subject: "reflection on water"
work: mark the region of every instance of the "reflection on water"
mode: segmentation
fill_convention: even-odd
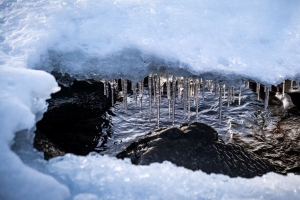
[[[204,92],[201,88],[198,99],[198,113],[199,111],[198,121],[202,122],[211,126],[217,130],[219,134],[226,142],[230,142],[232,137],[236,134],[245,135],[255,133],[260,135],[263,134],[262,129],[271,128],[279,118],[275,116],[270,115],[269,111],[264,111],[264,102],[261,100],[257,100],[257,94],[245,86],[241,86],[241,101],[240,106],[238,101],[239,97],[239,93],[237,89],[232,95],[233,97],[232,102],[228,107],[228,89],[222,95],[222,121],[219,125],[219,97],[215,91],[205,87]],[[157,103],[154,102],[152,93],[152,117],[149,119],[149,112],[150,104],[148,86],[143,89],[142,102],[142,109],[140,109],[140,100],[138,97],[136,102],[135,94],[128,94],[127,101],[127,111],[121,102],[117,103],[111,110],[115,116],[112,116],[113,132],[112,137],[108,139],[107,148],[102,154],[115,155],[127,147],[133,141],[138,137],[142,136],[157,128]],[[183,108],[186,103],[182,97],[179,101],[177,96],[175,106],[175,126],[185,123],[196,121],[196,107],[194,104],[194,97],[190,97],[190,119],[189,121],[188,110]],[[172,126],[172,114],[169,114],[169,104],[167,88],[165,84],[163,93],[161,97],[160,112],[159,118],[160,120],[160,127]]]

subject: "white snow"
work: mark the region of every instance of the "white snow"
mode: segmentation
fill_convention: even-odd
[[[49,72],[53,67],[81,78],[99,76],[103,78],[122,77],[136,80],[162,67],[166,67],[175,73],[182,69],[187,73],[198,75],[210,72],[232,79],[239,76],[253,79],[262,83],[276,84],[287,78],[299,81],[300,62],[300,1],[294,0],[253,0],[249,1],[229,0],[190,0],[182,1],[154,0],[150,1],[130,0],[68,0],[64,1],[46,0],[1,0],[0,5],[0,161],[0,199],[65,199],[71,197],[75,199],[165,199],[259,199],[299,199],[299,177],[292,175],[285,177],[271,173],[261,178],[247,179],[233,179],[220,175],[207,175],[201,172],[193,172],[167,163],[136,167],[125,161],[118,160],[105,156],[95,156],[81,157],[69,155],[41,164],[49,170],[39,172],[35,169],[26,166],[10,148],[14,141],[15,133],[21,130],[32,130],[36,121],[46,109],[45,99],[50,98],[50,93],[58,90],[54,78],[45,72],[33,70],[38,68]]]

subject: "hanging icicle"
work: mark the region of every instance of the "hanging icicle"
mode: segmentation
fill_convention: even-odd
[[[265,110],[267,110],[269,101],[269,93],[270,87],[266,87],[265,98],[265,103],[264,107],[265,105]]]
[[[195,90],[194,99],[194,103],[196,107],[196,114],[195,121],[199,122],[198,121],[198,118],[199,114],[198,107],[199,103],[198,101],[199,93],[199,89],[200,83],[199,79],[195,79],[195,83],[194,86]]]
[[[228,87],[227,101],[228,108],[230,106],[232,97],[232,88],[230,87]]]
[[[133,96],[135,104],[136,107],[137,105],[137,88],[135,83],[131,82],[131,89],[133,92]]]
[[[112,104],[112,108],[114,105],[114,80],[112,80],[111,85],[111,96]]]
[[[152,112],[152,74],[150,74],[148,78],[148,86],[149,102],[149,122],[151,122]]]
[[[222,120],[222,87],[219,87],[219,123],[221,126]],[[225,94],[225,91],[224,92]]]
[[[167,75],[166,85],[167,87],[167,94],[168,104],[169,118],[171,117],[171,81],[169,80],[172,80],[172,76]]]
[[[214,86],[213,81],[211,80],[209,80],[209,86],[211,95],[212,94]]]
[[[285,88],[285,81],[283,81],[282,95],[283,99],[284,98]]]
[[[156,105],[157,98],[156,97],[157,92],[156,91],[156,86],[157,76],[158,75],[154,74],[152,80],[153,92],[153,96],[154,94],[153,99],[154,105]]]
[[[190,78],[187,78],[187,88],[186,86],[187,92],[187,98],[186,96],[187,104],[188,117],[188,121],[190,121],[190,104],[191,90],[190,83],[191,85],[190,81],[191,82]]]
[[[177,97],[178,101],[181,101],[181,97],[180,99],[181,95],[181,77],[176,77],[177,79]]]
[[[140,103],[140,111],[142,111],[142,105],[143,91],[144,79],[142,79],[138,84],[139,95]]]
[[[224,97],[222,98],[226,99],[226,85],[225,84],[223,85]]]
[[[172,82],[172,123],[174,127],[175,121],[175,104],[176,98],[175,100],[176,96],[176,82],[177,78],[174,76],[173,75]]]
[[[188,88],[187,83],[187,78],[184,78],[183,83],[183,108],[186,113],[187,110],[187,86]]]
[[[156,80],[156,91],[157,95],[156,93],[157,101],[157,126],[159,129],[160,125],[160,100],[161,94],[160,79],[160,75],[157,75]]]
[[[240,86],[239,88],[239,97],[238,102],[240,106],[241,104],[241,98],[242,90],[241,92],[242,88]]]
[[[104,79],[103,84],[103,95],[106,96],[106,81]],[[101,80],[101,82],[102,82],[102,81]]]
[[[215,93],[215,97],[219,96],[218,95],[218,89],[217,91],[218,87],[217,89],[217,83],[215,83],[214,86]]]
[[[127,79],[121,79],[122,88],[123,98],[123,106],[125,110],[126,112],[127,110],[127,105],[128,107],[127,102]]]
[[[260,100],[260,83],[257,83],[256,87],[257,99],[258,100]]]
[[[201,78],[202,88],[202,98],[204,101],[205,95],[205,80],[202,80]]]
[[[245,86],[248,90],[250,87],[250,82],[248,81],[245,82]]]

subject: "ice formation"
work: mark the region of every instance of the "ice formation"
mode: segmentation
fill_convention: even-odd
[[[185,109],[189,112],[191,97],[195,98],[195,92],[201,92],[204,99],[204,88],[213,88],[207,80],[218,81],[226,79],[226,83],[219,83],[219,104],[222,105],[222,96],[232,101],[232,88],[237,79],[252,79],[267,86],[271,84],[275,85],[288,78],[299,83],[300,59],[300,1],[272,0],[261,1],[255,0],[242,2],[237,0],[170,1],[106,0],[49,1],[43,0],[2,0],[0,4],[0,145],[0,158],[3,162],[0,166],[0,199],[66,199],[71,197],[75,199],[117,199],[121,198],[140,199],[207,199],[211,198],[220,199],[260,198],[269,199],[299,199],[299,177],[292,175],[285,177],[271,173],[264,176],[249,180],[239,178],[233,179],[219,175],[207,175],[200,172],[194,172],[165,163],[141,167],[134,166],[126,161],[117,160],[106,156],[94,156],[82,157],[69,155],[46,162],[39,158],[24,164],[25,160],[30,158],[31,152],[20,147],[19,155],[23,155],[22,161],[10,148],[14,141],[15,133],[22,130],[28,130],[28,137],[17,144],[22,146],[32,138],[35,122],[41,118],[47,107],[45,100],[50,97],[50,93],[59,90],[53,77],[44,72],[30,69],[41,69],[45,71],[58,70],[81,79],[94,77],[109,80],[122,77],[124,108],[127,109],[127,80],[131,80],[133,85],[149,74],[159,74],[152,76],[153,86],[153,101],[149,108],[157,107],[157,126],[160,122],[159,115],[162,87],[165,81],[158,72],[173,74],[172,81],[178,83],[178,98],[185,102]],[[188,77],[206,74],[206,79],[199,80],[199,88],[193,88]],[[175,84],[171,85],[172,120],[174,124],[175,106]],[[139,87],[136,94],[142,104],[143,88]],[[114,89],[113,85],[106,81],[104,91],[109,95],[109,88]]]

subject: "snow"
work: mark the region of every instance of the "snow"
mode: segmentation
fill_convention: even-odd
[[[213,1],[204,0],[200,1],[189,0],[185,1],[175,0],[171,2],[166,0],[158,1],[121,0],[117,1],[104,0],[50,1],[43,0],[34,1],[15,1],[11,6],[2,10],[1,15],[2,22],[1,27],[2,47],[1,57],[6,65],[13,66],[35,68],[49,70],[55,67],[62,71],[81,77],[100,76],[109,79],[120,76],[132,79],[148,75],[151,70],[164,66],[173,72],[183,69],[195,75],[211,72],[226,76],[241,75],[264,83],[273,84],[278,83],[287,78],[299,79],[300,43],[300,2],[296,0],[287,1],[283,0],[273,1],[273,0],[241,2],[239,0]],[[3,1],[4,8],[7,1]]]
[[[47,106],[45,100],[50,97],[50,93],[58,90],[57,84],[52,76],[38,69],[49,71],[54,68],[80,78],[97,77],[109,79],[123,77],[136,81],[152,72],[163,71],[171,71],[175,74],[185,75],[189,74],[198,75],[210,73],[230,79],[238,77],[250,78],[265,84],[277,84],[287,78],[299,81],[300,62],[300,0],[270,0],[254,0],[243,2],[236,0],[198,0],[175,1],[159,0],[148,1],[130,0],[80,0],[74,1],[36,0],[1,0],[0,5],[0,161],[0,199],[66,199],[71,197],[75,199],[195,199],[258,199],[299,199],[299,178],[294,175],[282,176],[272,173],[252,179],[230,178],[220,175],[207,175],[199,171],[194,172],[166,163],[147,166],[133,166],[127,161],[116,160],[107,156],[90,156],[84,157],[69,155],[46,162],[39,161],[44,170],[24,162],[29,155],[24,154],[22,160],[10,149],[14,142],[15,133],[22,130],[28,130],[27,141],[32,142],[32,133],[36,121],[40,119]]]

